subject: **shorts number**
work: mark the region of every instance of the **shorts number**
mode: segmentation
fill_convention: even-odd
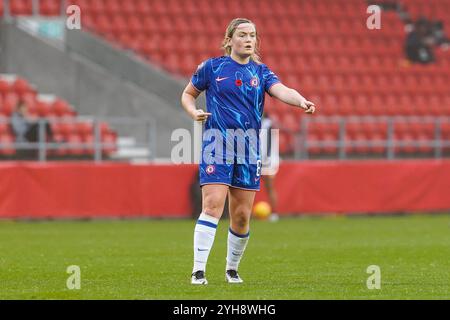
[[[261,160],[257,160],[257,167],[256,176],[259,177],[261,173],[261,166],[262,162]]]

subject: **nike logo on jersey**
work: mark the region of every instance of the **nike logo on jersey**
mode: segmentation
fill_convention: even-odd
[[[218,82],[222,81],[229,78],[230,77],[226,77],[222,78],[217,77],[216,80]]]

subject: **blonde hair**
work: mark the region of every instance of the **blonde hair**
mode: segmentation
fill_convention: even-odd
[[[254,25],[256,31],[256,26],[251,20],[244,18],[236,18],[231,21],[227,27],[224,38],[221,48],[224,52],[225,57],[226,56],[230,56],[231,54],[231,47],[228,43],[227,45],[229,39],[231,39],[239,25],[245,23],[250,23]],[[259,52],[259,47],[260,41],[257,30],[256,33],[256,44],[254,52],[251,56],[250,59],[259,64],[261,64],[262,63]]]

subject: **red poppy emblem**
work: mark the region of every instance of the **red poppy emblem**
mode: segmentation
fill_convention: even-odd
[[[242,86],[242,80],[238,79],[235,81],[236,86]]]

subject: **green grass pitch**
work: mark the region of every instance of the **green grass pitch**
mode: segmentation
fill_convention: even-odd
[[[228,220],[221,220],[207,268],[208,286],[193,286],[189,284],[192,262],[193,220],[115,220],[26,222],[0,221],[0,299],[250,299],[450,299],[450,215],[407,215],[405,216],[284,218],[277,222],[252,221],[250,241],[240,267],[240,273],[245,282],[241,285],[225,284],[224,275]],[[69,265],[78,265],[81,270],[81,290],[69,290],[65,284],[70,275],[66,271]],[[378,265],[381,270],[381,289],[368,290],[366,283],[370,274],[366,273],[368,265]]]

